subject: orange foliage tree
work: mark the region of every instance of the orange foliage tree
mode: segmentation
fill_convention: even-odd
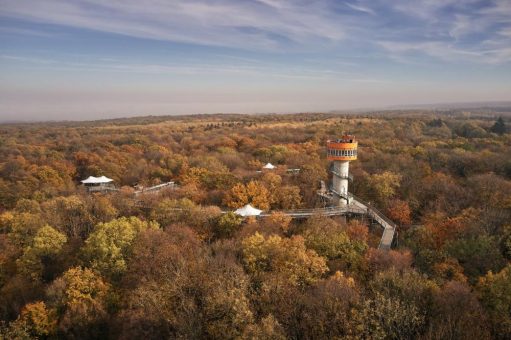
[[[401,200],[392,200],[387,208],[387,214],[389,218],[401,225],[407,225],[411,224],[411,211],[409,206],[407,202]]]
[[[245,185],[240,183],[235,185],[227,194],[223,202],[229,207],[234,208],[239,208],[247,204],[250,204],[257,208],[264,210],[268,210],[270,207],[270,197],[269,192],[263,184],[258,181],[253,180]]]

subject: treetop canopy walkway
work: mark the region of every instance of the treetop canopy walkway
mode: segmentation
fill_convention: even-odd
[[[321,208],[286,210],[279,211],[293,218],[306,218],[314,215],[331,216],[338,216],[351,214],[368,216],[383,228],[383,234],[378,248],[387,250],[391,248],[395,233],[396,233],[397,225],[389,219],[381,212],[369,204],[365,203],[359,198],[351,194],[347,195],[349,204],[341,206],[336,206]],[[260,214],[259,216],[264,217],[269,216],[276,211],[269,211]]]

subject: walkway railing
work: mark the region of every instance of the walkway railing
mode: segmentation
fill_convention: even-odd
[[[332,207],[288,210],[274,210],[262,213],[255,217],[267,217],[274,213],[282,213],[294,218],[306,218],[314,215],[331,216],[337,216],[351,214],[364,215],[368,216],[381,226],[383,229],[383,233],[378,248],[387,250],[391,248],[394,237],[396,233],[397,225],[385,216],[382,212],[350,193],[347,195],[341,195],[349,200],[349,204]],[[173,211],[183,211],[188,209],[174,208]],[[160,185],[158,189],[159,190],[169,185]],[[222,213],[227,213],[230,211],[222,211]],[[144,207],[142,203],[140,207]]]
[[[397,225],[392,221],[386,217],[383,213],[371,205],[364,202],[359,198],[351,194],[353,200],[353,204],[356,204],[360,206],[364,206],[367,210],[367,214],[374,220],[384,229],[382,237],[380,240],[379,249],[390,249],[397,229]]]
[[[88,192],[115,192],[120,190],[112,186],[89,186],[87,187],[86,187]]]
[[[304,209],[284,210],[274,210],[270,212],[262,213],[258,216],[264,217],[269,216],[273,213],[279,212],[285,214],[294,218],[299,218],[308,217],[314,215],[333,216],[344,215],[349,213],[358,214],[365,214],[366,211],[355,206],[347,205],[345,206],[330,207],[320,208]]]
[[[134,194],[136,195],[144,193],[158,192],[159,191],[166,188],[175,188],[176,186],[175,182],[171,181],[172,182],[168,182],[157,185],[139,190],[135,191]]]

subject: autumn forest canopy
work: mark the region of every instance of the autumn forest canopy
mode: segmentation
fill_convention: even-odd
[[[511,118],[508,111],[438,111],[416,110],[366,114],[216,115],[149,117],[99,121],[0,125],[0,339],[166,339],[511,339]],[[346,132],[358,137],[358,160],[350,163],[350,192],[375,206],[398,225],[394,248],[388,251],[377,249],[382,231],[372,220],[359,216],[326,217],[318,214],[302,219],[293,219],[282,211],[324,207],[325,203],[317,193],[321,182],[331,182],[325,142]],[[108,176],[118,191],[90,193],[79,182],[90,176]],[[266,212],[268,216],[243,218],[232,211],[248,204]],[[136,190],[172,181],[178,185],[152,193],[135,194]],[[277,166],[273,171],[261,169],[267,162]]]

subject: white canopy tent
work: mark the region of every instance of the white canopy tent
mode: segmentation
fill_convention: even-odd
[[[264,168],[262,169],[274,169],[277,167],[273,165],[274,164],[268,163],[262,167]]]
[[[86,184],[101,184],[113,182],[113,181],[114,180],[104,176],[98,177],[90,176],[86,179],[81,181],[81,183]]]
[[[251,206],[252,205],[248,204],[243,207],[236,210],[235,213],[236,214],[244,217],[251,216],[257,216],[261,214],[262,212],[262,210],[260,210]]]

